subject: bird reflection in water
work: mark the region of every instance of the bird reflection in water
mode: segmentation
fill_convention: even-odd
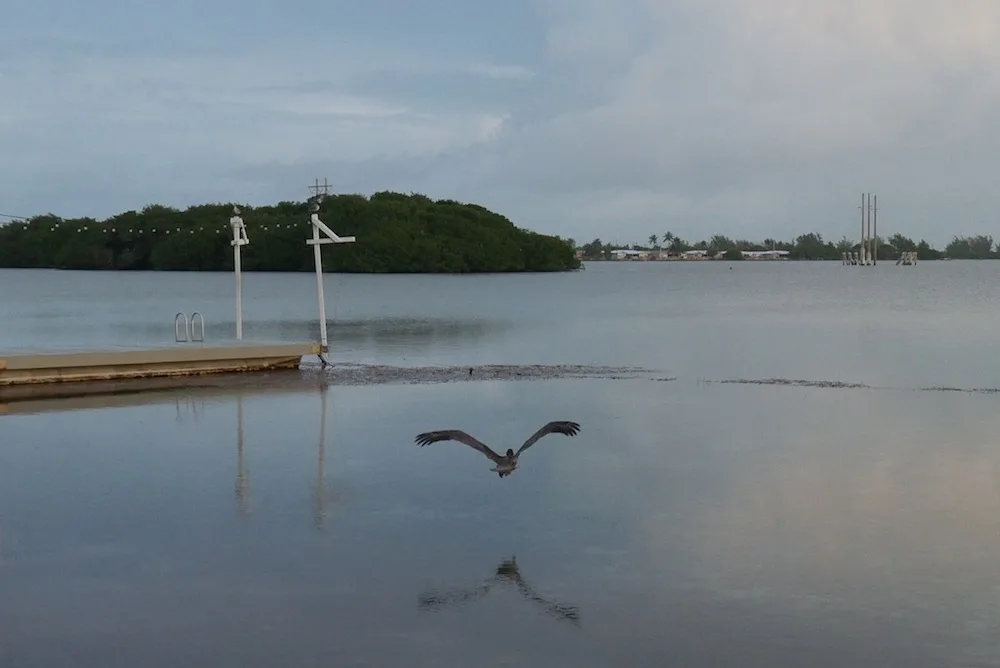
[[[418,598],[418,607],[424,610],[435,611],[452,606],[460,606],[479,599],[483,597],[496,587],[514,587],[524,597],[548,615],[558,620],[580,625],[579,609],[575,606],[560,604],[546,599],[538,594],[525,581],[521,576],[515,555],[508,559],[503,560],[497,568],[495,573],[480,584],[465,588],[442,591],[430,591],[422,593]]]

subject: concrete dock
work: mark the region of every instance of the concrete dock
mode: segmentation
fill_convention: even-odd
[[[319,343],[304,344],[277,344],[162,348],[158,349],[90,352],[38,353],[6,355],[0,352],[0,393],[18,387],[94,381],[117,381],[129,379],[143,379],[299,368],[303,356],[320,354],[322,349]]]
[[[0,386],[0,416],[13,415],[173,404],[179,402],[242,398],[264,395],[292,395],[315,396],[329,383],[325,377],[290,369],[255,373],[223,373],[189,377],[177,376],[107,381],[89,381]]]

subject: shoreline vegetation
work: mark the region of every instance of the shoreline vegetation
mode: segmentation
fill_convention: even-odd
[[[577,248],[577,258],[588,261],[641,260],[666,261],[717,260],[735,261],[748,260],[842,260],[843,253],[860,250],[860,242],[844,238],[836,242],[824,240],[820,234],[812,233],[800,235],[793,241],[766,239],[759,243],[716,235],[707,240],[690,243],[668,231],[662,235],[650,235],[646,245],[634,244],[624,245],[605,243],[598,238]],[[902,252],[917,252],[917,260],[968,259],[1000,259],[1000,248],[990,236],[981,235],[969,237],[955,236],[943,251],[936,249],[923,239],[918,242],[898,233],[888,237],[876,239],[878,260],[896,261]]]
[[[573,271],[582,265],[569,241],[517,227],[505,217],[478,205],[448,200],[432,200],[424,195],[378,192],[369,196],[349,194],[327,195],[320,203],[319,218],[341,236],[357,236],[358,243],[339,244],[323,253],[324,271],[346,273],[457,273]],[[231,271],[233,267],[232,228],[233,202],[191,206],[184,210],[153,204],[139,211],[128,211],[100,221],[92,218],[65,219],[49,214],[0,225],[0,267],[99,270]],[[238,204],[250,243],[242,249],[241,265],[244,271],[302,272],[315,270],[312,248],[305,243],[312,233],[310,222],[310,200],[255,207]]]
[[[598,238],[586,244],[517,227],[508,218],[480,206],[451,200],[432,200],[424,195],[381,191],[368,196],[353,194],[328,195],[320,203],[319,217],[342,236],[356,236],[359,243],[338,245],[335,252],[324,253],[324,270],[333,273],[468,273],[561,272],[582,269],[584,261],[797,260],[842,260],[843,252],[858,252],[861,243],[845,237],[834,243],[815,233],[803,234],[788,242],[769,238],[758,242],[718,235],[692,243],[670,232],[649,235],[646,244],[610,244]],[[234,203],[193,205],[184,210],[156,204],[103,219],[85,218],[66,219],[48,213],[0,225],[0,268],[44,268],[90,270],[232,271],[233,267],[230,220]],[[241,251],[244,271],[301,272],[314,270],[312,251],[304,240],[311,235],[309,217],[311,200],[256,207],[238,204],[251,243]],[[876,238],[878,260],[895,261],[905,252],[915,252],[919,261],[950,259],[1000,259],[1000,247],[990,235],[954,236],[943,251],[900,234]]]

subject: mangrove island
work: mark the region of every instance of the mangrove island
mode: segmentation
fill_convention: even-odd
[[[358,243],[337,245],[335,252],[324,253],[324,269],[335,273],[454,273],[571,271],[582,266],[570,241],[516,227],[510,220],[481,206],[449,200],[434,200],[422,195],[379,192],[369,196],[350,194],[330,195],[320,200],[319,218],[341,236],[357,236]],[[229,221],[235,207],[232,203],[196,205],[183,210],[152,204],[139,211],[129,211],[101,221],[91,218],[64,219],[50,214],[12,222],[0,227],[0,268],[50,268],[88,270],[171,270],[214,271],[233,270],[232,233]],[[242,268],[247,271],[315,271],[312,250],[304,241],[311,235],[310,202],[284,202],[271,206],[239,206],[250,242],[242,251]]]

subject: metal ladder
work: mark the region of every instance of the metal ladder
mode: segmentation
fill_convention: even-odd
[[[201,313],[196,311],[191,314],[190,320],[184,312],[178,312],[175,316],[174,326],[175,328],[175,341],[179,343],[194,342],[204,342],[204,319]],[[196,321],[200,323],[200,329],[196,330],[195,325]],[[183,329],[179,326],[183,320]]]

